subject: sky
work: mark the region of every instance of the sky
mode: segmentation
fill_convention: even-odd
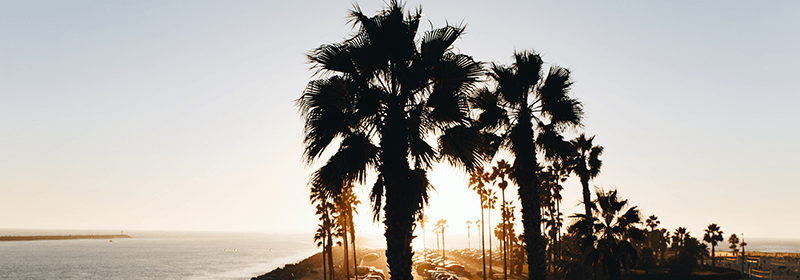
[[[318,164],[307,166],[302,159],[302,120],[293,102],[314,77],[304,54],[322,44],[341,41],[355,32],[345,19],[353,1],[5,1],[0,4],[0,229],[185,230],[206,231],[312,232],[317,224],[309,198],[308,177]],[[455,43],[456,50],[480,61],[510,64],[513,51],[536,50],[550,63],[571,69],[574,81],[573,94],[585,104],[585,128],[570,134],[596,135],[595,143],[604,146],[602,173],[590,184],[607,189],[615,188],[646,216],[657,215],[664,228],[685,227],[697,237],[710,222],[719,224],[723,232],[775,238],[800,238],[799,210],[800,186],[792,177],[800,168],[800,95],[798,91],[800,70],[800,2],[676,1],[645,3],[638,1],[570,1],[564,4],[535,1],[408,1],[406,8],[423,7],[422,31],[450,24],[467,24],[467,33]],[[468,188],[463,171],[439,164],[429,174],[435,190],[426,213],[431,220],[448,219],[450,232],[466,233],[465,221],[480,219],[478,196]],[[565,185],[563,211],[566,216],[581,211],[579,182],[572,178]],[[365,202],[359,209],[357,224],[360,232],[381,233],[383,226],[373,223]],[[382,8],[383,1],[359,1],[362,10],[370,16]],[[510,189],[505,196],[513,198],[517,190]]]

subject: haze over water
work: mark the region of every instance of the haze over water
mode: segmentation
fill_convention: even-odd
[[[182,232],[133,231],[125,233],[134,237],[129,239],[99,240],[92,239],[80,240],[0,242],[0,269],[3,279],[248,279],[265,273],[275,268],[304,259],[317,251],[309,234],[230,233],[208,232]],[[85,234],[98,232],[51,230],[0,230],[0,235],[36,234]]]

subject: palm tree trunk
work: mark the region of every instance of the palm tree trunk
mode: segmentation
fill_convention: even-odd
[[[490,228],[489,248],[489,273],[494,277],[493,267],[493,263],[492,250],[493,252],[492,243],[492,232],[493,230],[491,226],[491,218],[490,220],[491,214],[491,209],[490,207],[487,216],[487,220],[489,224]]]
[[[482,259],[483,279],[486,280],[486,269],[485,248],[485,225],[483,221],[484,221],[484,209],[482,204],[481,207],[481,224],[480,228],[481,232],[481,245]]]
[[[539,200],[538,190],[535,186],[524,186],[520,185],[520,197],[523,205],[529,205],[529,207],[523,207],[522,216],[524,232],[526,239],[526,250],[528,257],[529,279],[546,279],[545,252],[544,239],[542,238],[540,225],[541,215],[541,210],[536,204]]]
[[[401,198],[401,194],[386,195],[386,217],[384,223],[386,227],[385,236],[387,244],[387,261],[391,275],[391,279],[406,280],[412,280],[411,269],[411,261],[413,254],[411,248],[411,243],[413,239],[412,229],[414,221],[414,211],[407,206],[402,205],[406,201],[390,198],[393,196]],[[387,186],[387,194],[397,190],[390,190]]]
[[[411,247],[416,210],[420,205],[410,202],[420,199],[414,196],[421,195],[418,191],[426,191],[426,186],[418,186],[413,184],[410,178],[414,175],[410,169],[407,159],[408,143],[405,136],[408,128],[405,124],[404,106],[406,101],[399,97],[398,100],[389,100],[384,125],[381,129],[381,159],[379,170],[384,179],[385,197],[384,213],[385,235],[387,246],[386,254],[388,266],[391,274],[390,278],[394,280],[412,280],[411,270],[413,253]]]
[[[582,187],[583,201],[585,209],[585,214],[587,218],[592,217],[592,209],[590,205],[591,201],[591,197],[589,187],[589,180],[588,175],[587,175],[579,177],[581,181]],[[592,234],[591,229],[590,230],[589,234]]]
[[[354,223],[352,213],[353,213],[351,208],[349,212],[348,210],[349,220],[350,232],[352,249],[353,261],[353,270],[356,277],[357,277],[357,266],[358,266],[356,253],[355,234]]]
[[[343,266],[345,269],[345,273],[346,279],[350,279],[349,253],[348,238],[347,215],[343,213],[343,219],[341,227],[342,227],[343,255]]]
[[[712,242],[712,267],[715,267],[715,246]]]
[[[328,264],[329,268],[328,270],[330,274],[330,278],[328,279],[334,279],[335,276],[334,271],[333,259],[332,254],[333,256],[332,245],[333,242],[332,237],[332,232],[329,232],[328,237],[328,242],[327,246],[328,254],[327,253],[328,260]]]
[[[327,267],[327,258],[326,260],[327,252],[327,241],[326,243],[324,235],[322,239],[323,243],[322,257],[323,261],[323,280],[328,280]]]
[[[426,248],[426,244],[425,231],[424,227],[422,227],[423,237],[423,254],[425,257],[425,261],[427,261],[427,255],[425,254],[427,250]]]
[[[506,214],[505,189],[504,187],[501,191],[502,200],[501,213],[503,213],[501,216],[503,232],[503,243],[502,241],[503,247],[503,264],[504,280],[507,280],[508,275],[507,268],[507,245],[506,218],[507,212]]]
[[[447,259],[446,256],[445,237],[444,232],[444,228],[443,226],[441,230],[442,240],[442,253],[443,259],[446,263]]]
[[[440,240],[439,233],[437,232],[435,232],[436,238],[436,251],[437,253],[441,250],[439,240]]]

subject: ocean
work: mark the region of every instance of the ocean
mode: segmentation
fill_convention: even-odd
[[[0,242],[0,279],[247,279],[258,276],[289,263],[295,263],[319,251],[313,243],[312,234],[188,232],[125,231],[131,238],[114,239],[112,243],[105,239],[26,241]],[[63,235],[94,234],[120,234],[113,231],[16,230],[0,230],[0,236],[13,235]]]
[[[242,233],[208,232],[124,231],[133,238],[127,239],[114,239],[112,243],[105,239],[26,241],[0,242],[0,279],[248,279],[261,275],[286,264],[298,262],[319,251],[314,244],[310,233]],[[747,238],[747,251],[800,253],[800,239],[781,239]],[[0,236],[15,235],[51,235],[118,234],[121,232],[109,231],[42,230],[5,230],[0,230]],[[466,234],[447,234],[447,248],[477,248],[480,239],[473,234],[468,242]],[[382,236],[376,234],[361,236],[359,247],[386,248]],[[426,237],[428,249],[436,248],[435,235]],[[422,249],[421,240],[416,240],[415,249]],[[718,251],[727,250],[727,243],[723,242]]]

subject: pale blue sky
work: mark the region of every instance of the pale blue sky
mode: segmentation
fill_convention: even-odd
[[[94,2],[50,1],[7,1],[0,4],[0,228],[133,229],[254,231],[312,231],[316,221],[307,198],[307,177],[314,169],[305,167],[301,159],[302,124],[293,103],[312,76],[303,54],[326,42],[340,41],[353,32],[344,20],[352,1],[336,1],[237,2],[197,1],[173,2],[156,1]],[[480,61],[509,62],[513,50],[536,49],[549,61],[573,70],[575,96],[585,103],[587,135],[597,135],[595,142],[605,147],[603,172],[593,184],[607,188],[614,187],[647,215],[657,214],[668,229],[685,226],[697,236],[708,223],[718,223],[724,232],[763,237],[800,237],[797,219],[800,184],[790,178],[800,170],[800,121],[798,85],[800,70],[800,3],[789,1],[759,2],[709,1],[643,3],[635,1],[549,3],[464,1],[412,1],[406,7],[424,6],[424,30],[450,23],[467,23],[467,33],[455,46]],[[432,219],[446,218],[454,225],[479,218],[479,209],[464,204],[478,197],[468,190],[462,175],[441,167],[431,176],[437,189],[428,212]],[[565,214],[578,212],[579,183],[569,180],[565,196]],[[371,15],[384,5],[379,1],[360,1],[362,9]],[[361,229],[377,231],[383,227],[370,224],[364,207]]]

